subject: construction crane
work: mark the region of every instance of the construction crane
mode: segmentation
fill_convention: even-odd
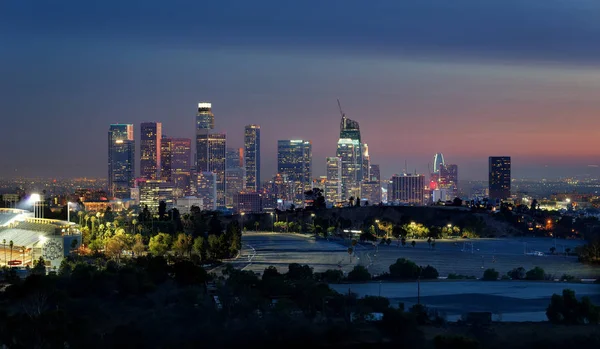
[[[337,99],[337,101],[340,113],[343,119],[344,117],[345,119],[345,114],[342,109],[341,104],[339,99]]]

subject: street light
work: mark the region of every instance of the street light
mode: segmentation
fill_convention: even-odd
[[[273,212],[270,212],[270,214],[272,222],[272,232],[274,232],[274,224],[275,222]]]
[[[39,215],[39,209],[38,204],[40,200],[41,202],[41,197],[39,194],[35,193],[34,193],[32,194],[31,194],[28,201],[33,205],[34,213],[34,218],[40,218]]]
[[[67,220],[70,224],[70,205],[74,203],[70,202],[67,202]]]
[[[245,212],[241,212],[240,215],[241,215],[241,219],[242,225],[241,230],[244,231],[244,218]]]

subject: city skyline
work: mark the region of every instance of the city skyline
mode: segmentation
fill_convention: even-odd
[[[359,1],[318,3],[291,4],[275,17],[269,8],[280,8],[271,0],[252,6],[235,1],[228,5],[169,4],[171,17],[164,21],[161,5],[142,9],[134,4],[118,4],[123,13],[137,15],[117,17],[113,14],[116,2],[107,1],[90,10],[89,5],[66,1],[56,5],[62,12],[44,5],[10,3],[0,15],[1,38],[7,48],[0,87],[6,101],[1,112],[7,128],[24,131],[7,133],[0,144],[14,151],[0,153],[0,176],[102,177],[105,172],[105,125],[122,122],[136,124],[135,143],[140,145],[137,124],[149,120],[161,121],[167,135],[195,139],[190,131],[190,105],[199,100],[211,100],[220,119],[218,130],[227,132],[231,147],[243,147],[244,124],[261,124],[263,180],[275,173],[277,139],[312,139],[315,175],[325,174],[326,157],[333,155],[339,117],[335,98],[340,98],[347,116],[361,123],[363,137],[368,141],[371,161],[380,165],[383,179],[402,171],[406,160],[411,172],[428,173],[432,155],[440,151],[461,167],[461,179],[487,179],[487,158],[493,154],[511,154],[514,178],[541,178],[600,173],[595,133],[598,126],[600,83],[593,68],[600,63],[600,54],[594,44],[600,25],[589,17],[600,10],[600,4],[579,1],[567,2],[549,1],[537,6],[512,1],[488,5],[472,0],[453,3],[381,0],[376,6]],[[200,8],[214,13],[209,21],[190,21]],[[439,5],[447,14],[433,21],[427,15]],[[345,26],[331,26],[331,15],[343,16]],[[44,154],[38,150],[49,143],[50,148],[68,151]],[[241,15],[253,19],[243,23],[235,20]],[[527,18],[509,26],[510,18]],[[45,134],[66,135],[45,140]]]

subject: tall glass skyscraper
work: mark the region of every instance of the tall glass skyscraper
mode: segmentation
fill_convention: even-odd
[[[511,158],[507,156],[501,156],[499,157],[489,157],[489,197],[493,200],[503,200],[509,198],[511,194]]]
[[[342,112],[342,118],[340,124],[340,137],[337,146],[336,156],[340,158],[342,163],[342,200],[347,200],[351,197],[357,197],[360,193],[360,182],[364,180],[363,171],[364,166],[369,166],[364,163],[363,157],[366,150],[362,145],[359,123],[346,117]]]
[[[216,176],[215,180],[216,190],[216,204],[221,207],[225,207],[226,181],[226,133],[211,133],[215,126],[214,115],[212,111],[212,104],[207,102],[200,102],[198,106],[196,117],[196,167],[197,173],[208,172],[213,172]]]
[[[304,191],[310,190],[312,185],[312,143],[308,140],[278,140],[278,173],[287,178],[289,181],[294,183],[295,203],[302,204],[304,200]]]
[[[163,137],[161,141],[161,176],[163,180],[173,183],[174,189],[174,197],[178,198],[183,196],[190,195],[191,191],[191,139],[187,138],[171,138]]]
[[[342,166],[341,159],[337,157],[327,157],[327,178],[325,188],[325,198],[327,203],[332,205],[336,205],[342,201],[342,183],[341,179],[342,175]]]
[[[245,149],[244,154],[246,181],[246,190],[255,192],[259,190],[261,185],[260,160],[260,125],[247,125],[245,128],[245,136],[244,143]]]
[[[161,156],[162,124],[159,122],[144,122],[146,123],[141,123],[140,150],[141,157],[140,158],[141,177],[148,179],[156,179],[160,178],[161,160]]]
[[[132,187],[135,176],[135,146],[133,124],[112,124],[109,129],[108,136],[108,184],[109,195],[115,198],[124,199],[130,197],[130,188]]]

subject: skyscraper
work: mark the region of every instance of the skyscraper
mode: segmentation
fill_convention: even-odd
[[[232,209],[235,205],[235,195],[245,190],[245,170],[244,165],[243,148],[228,148],[226,158],[226,206]]]
[[[362,179],[362,156],[361,157],[362,151],[361,146],[359,141],[354,139],[345,138],[343,139],[339,139],[337,146],[337,157],[341,159],[342,175],[341,179],[342,183],[342,201],[347,200],[351,197],[355,197],[359,195],[360,186],[360,182]]]
[[[202,210],[209,210],[213,211],[217,209],[217,175],[213,172],[201,172],[197,174],[197,197],[201,198],[203,202]]]
[[[424,176],[416,174],[405,174],[392,176],[388,184],[388,189],[387,193],[388,197],[388,203],[394,203],[414,205],[424,205]]]
[[[196,128],[198,131],[203,130],[207,131],[214,129],[215,122],[214,121],[214,115],[212,112],[212,107],[211,103],[205,102],[199,102],[196,117]]]
[[[163,137],[161,141],[161,178],[166,181],[173,183],[174,187],[174,197],[177,198],[191,194],[191,139],[187,138],[171,138]]]
[[[303,203],[304,195],[304,191],[311,190],[312,178],[312,145],[311,141],[305,140],[278,140],[278,173],[285,177],[290,181],[294,183],[295,202],[299,204]]]
[[[325,198],[327,203],[332,205],[336,205],[342,201],[342,185],[341,181],[342,173],[342,168],[341,159],[337,157],[327,157],[327,179],[325,187]]]
[[[455,164],[446,164],[441,166],[440,170],[439,179],[439,188],[447,190],[447,196],[453,200],[458,194],[458,166]]]
[[[217,206],[225,206],[226,180],[226,135],[223,133],[211,133],[210,131],[214,129],[215,121],[211,103],[205,102],[200,102],[198,106],[196,117],[196,170],[198,174],[205,172],[213,172],[216,176],[215,180],[216,186],[216,202]]]
[[[511,158],[507,156],[501,156],[499,157],[489,157],[489,197],[493,200],[503,200],[509,198],[511,194]]]
[[[161,160],[161,156],[162,124],[159,122],[147,122],[141,123],[140,148],[140,166],[141,170],[140,177],[148,179],[157,179],[161,176],[159,173],[161,168],[160,162]]]
[[[132,187],[135,176],[135,145],[133,129],[133,124],[112,124],[109,129],[108,136],[108,176],[109,196],[122,199],[130,197],[130,187]]]
[[[440,169],[444,164],[444,158],[442,153],[438,153],[434,155],[433,164],[433,173],[439,174]]]
[[[370,158],[368,149],[368,145],[364,142],[362,145],[362,175],[362,181],[369,181],[370,179]]]
[[[246,179],[246,191],[259,191],[261,184],[260,166],[261,162],[260,151],[260,125],[247,125],[245,128],[245,134],[244,145],[245,147],[244,156]]]
[[[380,170],[380,166],[377,164],[371,164],[370,167],[370,180],[380,182],[381,180]]]
[[[226,181],[226,134],[222,133],[209,133],[205,135],[197,135],[197,169],[198,173],[205,172],[213,172],[216,176],[216,182],[217,206],[225,207]]]
[[[368,155],[368,148],[363,148],[360,130],[358,122],[350,119],[343,113],[340,106],[341,117],[340,126],[340,135],[337,146],[336,156],[340,158],[342,162],[342,200],[346,200],[353,196],[359,196],[360,188],[360,182],[364,180],[363,171],[364,166],[363,157],[366,149]]]

